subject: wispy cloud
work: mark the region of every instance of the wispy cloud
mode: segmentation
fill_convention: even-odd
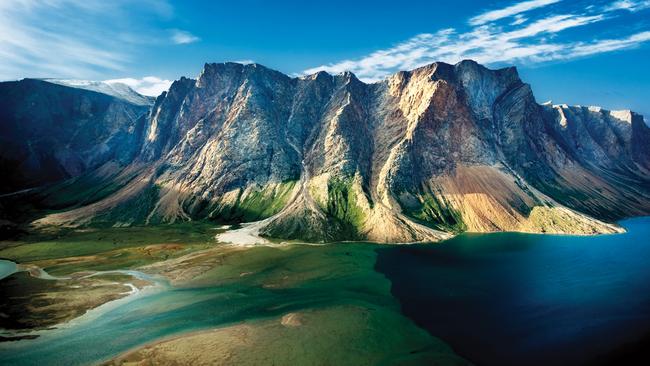
[[[178,29],[172,29],[171,32],[171,39],[173,43],[178,44],[188,44],[192,43],[197,42],[201,39],[200,38],[190,33],[190,32]]]
[[[346,60],[305,70],[302,74],[310,74],[322,70],[334,73],[352,71],[361,79],[369,82],[380,80],[398,70],[410,69],[437,61],[454,63],[464,59],[472,59],[484,64],[509,63],[537,63],[558,60],[566,60],[635,47],[650,40],[648,33],[643,31],[631,34],[622,34],[617,37],[601,37],[591,34],[591,39],[571,39],[564,36],[564,32],[617,17],[619,13],[610,7],[594,8],[580,12],[563,14],[543,13],[533,20],[523,18],[522,12],[554,3],[549,1],[527,1],[495,11],[487,12],[471,19],[469,23],[475,25],[463,31],[452,28],[443,29],[436,32],[420,34],[390,48],[376,51],[361,58]],[[509,16],[514,18],[505,21]]]
[[[598,53],[614,51],[633,47],[641,43],[650,41],[650,31],[645,31],[643,32],[637,33],[622,39],[606,39],[584,44],[576,44],[569,52],[565,54],[564,58],[569,58],[592,55]]]
[[[525,15],[520,14],[518,14],[514,16],[514,20],[509,24],[514,26],[517,25],[519,25],[524,23],[529,19],[524,16]]]
[[[124,84],[128,86],[139,93],[143,95],[152,96],[156,96],[160,95],[163,91],[167,91],[171,85],[173,81],[163,79],[153,76],[147,76],[140,79],[130,78],[124,78],[105,80],[104,82],[111,84],[119,83]]]
[[[71,26],[78,21],[64,22],[56,12],[63,6],[72,6],[84,13],[93,13],[100,10],[101,3],[89,1],[78,4],[68,1],[37,1],[23,0],[16,2],[0,2],[0,57],[2,65],[0,72],[0,77],[5,78],[21,74],[26,70],[32,70],[32,75],[53,76],[72,76],[73,71],[84,72],[92,68],[120,69],[126,55],[117,52],[107,51],[108,47],[100,47],[93,44],[93,40],[86,34],[80,37],[70,37]],[[44,12],[51,12],[52,18],[48,19]]]
[[[535,9],[544,7],[558,2],[562,0],[530,0],[528,1],[520,2],[504,8],[495,10],[488,11],[469,19],[469,24],[475,26],[482,25],[497,20],[513,16]]]
[[[116,0],[112,1],[96,0],[17,0],[13,1],[0,1],[0,80],[15,79],[27,77],[82,78],[98,78],[109,73],[125,70],[132,61],[133,50],[144,43],[151,42],[153,37],[147,38],[143,22],[124,21],[136,14],[168,19],[173,13],[171,6],[166,0],[144,0],[137,2],[130,0]]]
[[[642,10],[650,7],[650,0],[620,0],[614,2],[610,5],[605,8],[609,11],[620,10],[626,10],[634,12]]]

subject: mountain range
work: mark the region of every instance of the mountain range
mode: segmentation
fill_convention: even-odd
[[[529,85],[521,80],[515,67],[492,70],[468,60],[452,65],[438,62],[410,71],[399,72],[378,83],[364,83],[348,72],[332,75],[325,72],[294,78],[257,64],[207,63],[196,79],[180,78],[153,102],[123,89],[114,93],[100,85],[31,79],[0,83],[0,170],[5,178],[0,188],[0,217],[17,224],[72,226],[154,225],[190,220],[209,220],[220,223],[254,222],[258,234],[271,238],[323,242],[358,240],[381,242],[439,241],[460,232],[516,231],[542,233],[594,234],[622,232],[615,219],[650,214],[650,130],[642,116],[630,111],[611,111],[596,107],[538,104]]]

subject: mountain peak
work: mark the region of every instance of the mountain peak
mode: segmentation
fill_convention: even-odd
[[[399,71],[378,82],[384,82],[396,76],[403,77],[406,75],[423,75],[431,72],[438,79],[443,79],[449,81],[455,80],[458,73],[474,72],[475,76],[481,76],[477,74],[494,74],[495,76],[513,81],[519,79],[518,73],[516,67],[508,67],[500,69],[490,69],[471,59],[467,59],[461,61],[454,65],[443,62],[434,62],[406,71]],[[235,73],[245,74],[248,76],[265,74],[288,78],[288,76],[281,72],[257,63],[221,62],[219,63],[205,63],[203,68],[198,77],[199,84],[203,84],[206,78],[212,78],[217,74],[234,76]],[[323,70],[315,72],[315,73],[297,76],[298,79],[307,80],[314,80],[325,77],[335,77],[344,81],[357,81],[361,83],[368,84],[362,81],[352,72],[347,70],[334,75]]]
[[[143,168],[137,186],[129,186],[95,204],[44,218],[45,222],[94,222],[112,224],[114,210],[120,211],[121,221],[140,224],[196,219],[235,222],[260,220],[259,233],[273,237],[316,241],[365,240],[389,242],[436,241],[460,231],[513,231],[570,233],[616,232],[620,229],[598,220],[650,213],[650,176],[650,130],[630,112],[594,113],[583,107],[551,108],[538,105],[528,84],[522,83],[515,68],[491,70],[469,59],[453,65],[439,62],[395,74],[382,83],[365,84],[349,71],[332,76],[324,72],[293,78],[258,64],[206,63],[197,80],[182,78],[173,83],[168,92],[158,98],[148,117],[119,135],[138,140],[133,170]],[[135,204],[135,197],[148,197],[137,210],[119,208]],[[621,185],[619,177],[627,182],[641,182]]]
[[[299,75],[299,79],[306,80],[320,80],[324,78],[330,78],[333,76],[327,72],[323,70],[321,70],[314,73],[300,76]]]
[[[46,82],[70,87],[80,89],[88,90],[108,95],[125,100],[136,105],[149,106],[153,104],[155,98],[146,96],[140,94],[124,83],[114,82],[95,81],[74,79],[40,79]]]
[[[227,79],[232,80],[238,80],[242,78],[262,77],[275,78],[290,79],[290,77],[278,71],[269,68],[260,64],[256,63],[220,62],[222,63],[206,63],[204,66],[197,79],[197,87],[204,87],[212,84],[219,80],[223,80]]]
[[[609,112],[611,116],[612,116],[620,120],[631,124],[633,120],[635,113],[630,110],[613,110]]]

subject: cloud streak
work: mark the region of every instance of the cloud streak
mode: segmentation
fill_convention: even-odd
[[[171,31],[171,39],[174,44],[187,44],[194,43],[200,41],[200,38],[190,33],[190,32],[178,29],[174,29],[172,30]]]
[[[0,1],[0,80],[18,79],[25,77],[80,78],[99,78],[108,73],[123,71],[134,61],[132,54],[141,44],[156,42],[155,38],[146,36],[147,26],[144,22],[124,22],[135,14],[166,19],[174,15],[168,1],[144,0],[137,2],[126,0],[105,1],[101,0],[16,0],[14,1]]]
[[[624,10],[635,12],[648,8],[650,8],[650,0],[620,0],[616,1],[609,6],[605,8],[607,11]]]
[[[436,32],[419,34],[390,48],[379,50],[358,59],[351,59],[307,69],[302,74],[309,74],[319,71],[327,71],[333,73],[348,71],[354,72],[360,79],[369,82],[378,81],[399,70],[411,69],[437,61],[452,63],[465,59],[472,59],[483,64],[514,63],[538,63],[559,60],[564,61],[596,54],[632,48],[650,40],[650,32],[643,31],[631,34],[621,35],[617,38],[610,37],[596,37],[589,40],[568,40],[563,33],[571,29],[580,28],[614,18],[619,14],[620,7],[615,9],[608,7],[580,13],[556,14],[546,13],[533,20],[523,18],[522,12],[549,5],[550,1],[526,1],[500,10],[487,12],[470,19],[470,24],[476,24],[463,32],[453,28],[443,29]],[[628,6],[641,6],[642,1]],[[624,9],[633,11],[629,7]]]
[[[2,67],[0,71],[0,78],[4,79],[24,73],[24,70],[30,70],[33,76],[73,76],[73,72],[87,72],[93,68],[111,69],[116,70],[121,68],[126,56],[119,52],[108,51],[106,47],[100,47],[93,45],[93,39],[87,35],[80,37],[74,37],[68,36],[75,22],[65,22],[55,12],[63,6],[72,6],[85,13],[93,13],[100,10],[102,4],[94,1],[88,1],[81,4],[75,4],[69,1],[60,0],[40,1],[23,0],[18,2],[0,2],[0,57],[2,61]],[[55,13],[48,19],[43,13],[48,11]]]
[[[550,5],[558,2],[562,0],[530,0],[511,5],[505,8],[489,11],[469,19],[469,24],[475,26],[481,25],[501,19],[521,14],[525,12]]]

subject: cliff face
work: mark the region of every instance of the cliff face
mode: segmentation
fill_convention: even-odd
[[[365,84],[349,73],[330,75],[323,72],[296,79],[258,65],[206,64],[197,80],[183,78],[157,99],[144,126],[137,156],[129,171],[139,173],[119,191],[90,205],[42,218],[39,223],[62,224],[104,223],[141,224],[206,218],[224,222],[264,221],[258,225],[261,233],[272,237],[318,241],[358,239],[386,242],[435,241],[460,231],[513,231],[571,233],[618,232],[618,227],[599,221],[650,213],[650,130],[639,116],[631,112],[613,112],[592,108],[537,105],[529,85],[522,82],[514,68],[490,70],[469,60],[455,65],[436,63],[408,72],[399,72],[381,83]]]
[[[60,85],[40,80],[25,79],[20,81],[0,83],[0,171],[3,175],[0,185],[0,194],[74,177],[112,161],[125,166],[131,162],[138,152],[149,106],[142,103],[136,104],[104,94]]]

